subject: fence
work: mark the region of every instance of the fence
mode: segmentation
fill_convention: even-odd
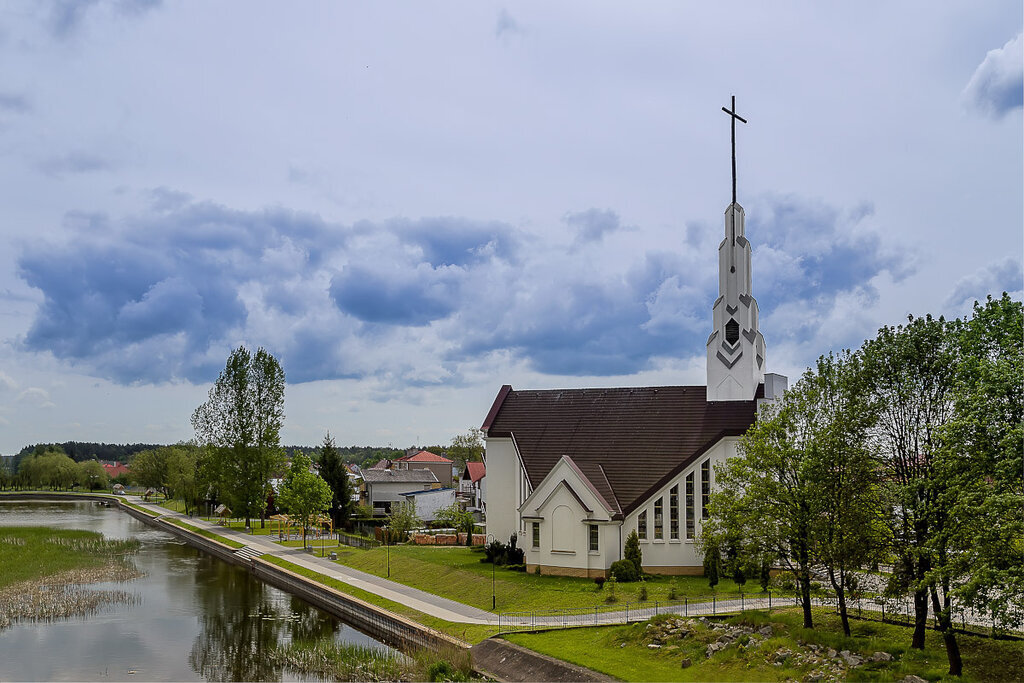
[[[348,534],[344,532],[337,532],[339,543],[363,549],[368,549],[380,546],[381,543],[372,539],[360,536]]]
[[[541,611],[498,613],[498,632],[530,631],[601,625],[623,624],[646,620],[661,614],[673,614],[686,617],[714,616],[775,609],[800,607],[800,596],[789,594],[780,595],[769,591],[765,593],[691,597],[665,602],[658,601],[614,603],[596,607]],[[847,597],[847,612],[850,617],[900,624],[913,625],[914,609],[912,597],[904,596],[895,598],[877,597]],[[990,616],[966,607],[953,610],[953,619],[956,630],[980,635],[1007,636],[1014,631],[1020,632],[1023,625],[1021,615],[1011,624],[998,628]],[[834,593],[816,592],[811,601],[813,606],[838,609],[838,600]]]

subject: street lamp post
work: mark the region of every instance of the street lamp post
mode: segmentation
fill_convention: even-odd
[[[387,577],[390,578],[390,535],[389,528],[386,524],[384,527],[385,535],[385,539],[387,558]]]
[[[496,604],[495,581],[495,558],[492,557],[491,566],[492,564],[492,611],[496,611]],[[488,545],[495,540],[494,534],[488,534],[487,538],[488,542]]]

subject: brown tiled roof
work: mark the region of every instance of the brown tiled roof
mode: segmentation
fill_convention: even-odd
[[[475,483],[484,477],[486,473],[485,463],[472,461],[466,463],[466,468],[463,477],[464,479],[468,473],[468,478]]]
[[[513,435],[532,486],[537,487],[562,455],[567,455],[607,502],[627,514],[647,499],[653,492],[725,436],[737,436],[744,433],[755,420],[756,401],[707,402],[705,386],[671,386],[661,387],[516,391],[503,386],[483,426],[489,437]]]

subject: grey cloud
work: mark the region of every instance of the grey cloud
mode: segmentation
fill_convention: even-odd
[[[998,120],[1012,110],[1024,107],[1024,40],[1019,32],[1016,37],[1010,40],[1000,48],[989,51],[972,76],[964,91],[964,96],[975,108]]]
[[[565,223],[576,231],[577,235],[576,239],[578,243],[588,243],[601,240],[605,235],[618,231],[621,227],[618,214],[612,210],[591,208],[580,212],[567,213],[563,219]]]
[[[969,309],[974,301],[984,301],[987,295],[997,296],[1003,292],[1015,293],[1024,290],[1024,274],[1020,260],[1009,257],[1000,262],[988,265],[958,280],[946,301],[947,307],[962,312]]]
[[[504,7],[499,12],[495,27],[495,35],[500,38],[521,35],[525,33],[523,28],[511,15]]]
[[[162,0],[50,0],[48,21],[50,30],[55,37],[61,39],[67,38],[76,32],[83,23],[88,15],[100,8],[106,8],[115,13],[126,16],[141,15],[160,6]]]
[[[26,113],[32,110],[31,104],[25,96],[11,93],[0,92],[0,110],[5,110],[14,113]]]

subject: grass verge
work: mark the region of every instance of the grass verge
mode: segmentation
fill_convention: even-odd
[[[823,609],[814,611],[816,629],[803,629],[801,611],[753,612],[726,619],[726,623],[759,627],[770,623],[774,634],[761,642],[739,640],[708,658],[705,648],[720,635],[699,622],[684,636],[659,640],[660,647],[651,648],[653,628],[666,617],[629,625],[506,635],[510,642],[623,679],[652,681],[751,680],[763,681],[802,680],[824,667],[809,646],[870,655],[885,651],[895,658],[889,662],[868,662],[856,668],[844,668],[832,657],[832,672],[842,671],[848,681],[893,681],[911,674],[930,680],[985,681],[1012,681],[1024,679],[1024,643],[969,636],[958,637],[964,662],[963,678],[947,677],[947,661],[941,635],[929,630],[924,651],[910,650],[911,629],[900,625],[851,620],[851,638],[843,636],[838,616]],[[683,659],[689,659],[693,666],[682,667]],[[787,649],[793,654],[779,657]]]
[[[261,559],[313,580],[319,583],[364,601],[471,644],[479,642],[494,634],[495,629],[491,626],[456,623],[440,619],[352,586],[341,581],[277,557],[266,555]]]
[[[139,544],[133,541],[107,541],[99,532],[41,527],[0,527],[0,589],[22,582],[43,579],[75,570],[102,567],[133,551]]]
[[[163,520],[204,537],[221,543],[235,549],[243,548],[245,544],[219,535],[213,532],[195,526],[176,518],[172,518],[168,517]]]

